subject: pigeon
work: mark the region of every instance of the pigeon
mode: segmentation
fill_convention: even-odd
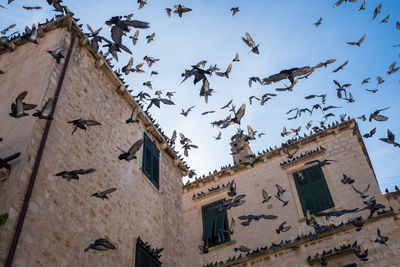
[[[215,140],[221,140],[221,136],[222,134],[221,130],[220,130],[217,136],[218,137],[214,137]]]
[[[377,127],[373,128],[370,132],[363,135],[364,138],[371,138],[376,132],[376,128]]]
[[[189,107],[185,112],[182,108],[182,112],[179,114],[181,114],[186,117],[187,117],[189,113],[195,106],[193,106]]]
[[[96,197],[105,200],[103,199],[108,199],[108,196],[107,195],[117,190],[116,188],[111,188],[101,192],[97,192],[91,195],[92,197]]]
[[[262,203],[268,202],[271,198],[271,196],[269,196],[267,192],[263,189],[262,190],[262,195],[263,199]]]
[[[139,34],[139,30],[136,30],[135,34],[134,35],[129,37],[131,40],[132,38],[133,45],[135,46],[137,42]]]
[[[333,162],[338,162],[335,160],[326,159],[322,161],[318,160],[316,160],[310,161],[305,163],[304,165],[309,165],[314,163],[318,163],[317,165],[321,167],[326,165],[330,165],[332,161]]]
[[[126,119],[126,124],[133,123],[138,123],[139,121],[138,119],[137,121],[138,111],[138,107],[136,106],[133,110],[129,119],[127,121]]]
[[[336,69],[332,72],[335,73],[344,68],[349,62],[349,60],[346,60],[345,62]]]
[[[209,252],[208,247],[207,245],[200,245],[199,248],[204,254],[207,254]]]
[[[229,230],[219,229],[219,233],[229,233],[231,235],[234,233],[235,221],[233,217],[232,216],[231,222],[231,226]]]
[[[54,175],[68,180],[69,181],[73,180],[71,179],[79,180],[79,175],[84,175],[92,173],[96,171],[96,169],[90,168],[88,169],[82,169],[70,171],[63,171],[56,174]]]
[[[275,196],[277,199],[283,202],[283,206],[285,206],[289,203],[288,202],[284,197],[283,194],[286,190],[283,189],[280,185],[276,184],[276,186],[278,190],[277,194]]]
[[[360,48],[361,43],[365,40],[366,34],[364,34],[358,42],[347,42],[347,44],[355,46],[359,46]]]
[[[374,20],[380,12],[382,5],[382,4],[381,2],[379,6],[375,8],[374,12],[373,19]]]
[[[319,19],[315,24],[314,22],[315,27],[319,27],[317,26],[321,25],[322,21],[322,17],[320,18]]]
[[[153,34],[146,36],[147,42],[148,43],[149,43],[154,40],[155,36],[155,31]]]
[[[40,6],[31,6],[33,7],[27,6],[22,6],[24,9],[29,10],[39,10],[43,8]]]
[[[233,16],[238,12],[240,11],[239,8],[240,7],[233,7],[230,9],[232,12],[232,16]]]
[[[387,23],[390,16],[390,14],[389,14],[379,23]]]
[[[358,11],[365,10],[365,0],[362,0],[362,4],[360,8],[359,7]]]
[[[220,108],[223,109],[228,108],[232,103],[233,99],[231,99],[227,104]]]
[[[145,140],[141,139],[137,141],[136,141],[128,151],[129,152],[126,152],[118,147],[117,147],[120,151],[124,152],[123,153],[119,155],[118,159],[120,160],[124,160],[129,161],[133,159],[134,159],[138,158],[135,156],[136,152],[140,149],[144,141]]]
[[[385,116],[379,114],[380,112],[388,109],[389,107],[386,108],[377,110],[370,114],[369,120],[371,123],[372,119],[373,119],[377,121],[385,121],[389,118]]]
[[[239,62],[240,61],[239,56],[238,52],[237,54],[236,52],[235,58],[231,61],[234,62]]]
[[[346,209],[333,211],[327,212],[318,212],[313,214],[316,216],[326,216],[324,217],[328,220],[330,216],[338,217],[348,213],[352,213],[358,211],[359,209],[357,208],[355,209],[348,210]]]
[[[57,63],[60,63],[60,60],[65,57],[62,54],[62,52],[66,49],[62,48],[58,48],[52,51],[50,50],[46,51],[54,58],[55,58]]]
[[[389,239],[388,237],[381,235],[381,233],[380,229],[377,229],[377,237],[375,241],[374,242],[387,245],[387,243],[386,243]]]
[[[235,197],[237,195],[236,188],[236,184],[233,179],[229,184],[229,192],[227,193],[229,197]]]
[[[86,126],[97,126],[102,124],[94,120],[88,120],[78,119],[76,120],[71,121],[67,122],[70,123],[74,125],[75,126],[73,130],[71,135],[73,135],[75,131],[79,128],[86,131]]]
[[[52,110],[53,102],[52,98],[50,98],[46,103],[42,110],[37,110],[34,114],[33,112],[32,116],[39,117],[41,119],[47,119],[47,120],[51,119],[50,116]]]
[[[361,198],[365,199],[366,198],[370,195],[366,195],[366,193],[369,189],[370,188],[370,184],[369,183],[365,190],[361,192],[361,191],[358,190],[352,185],[353,190],[359,194]]]
[[[361,84],[363,85],[364,84],[368,83],[371,78],[371,77],[364,79]]]
[[[250,34],[247,31],[245,34],[246,38],[244,37],[242,37],[243,42],[245,42],[251,49],[252,50],[248,53],[252,52],[256,54],[259,54],[259,48],[258,50],[259,44],[257,45],[255,45],[255,43],[252,38]]]
[[[250,249],[245,246],[241,246],[243,245],[239,246],[238,248],[234,248],[235,253],[236,252],[239,251],[243,252],[247,253],[245,252],[250,252]]]
[[[232,66],[232,62],[227,68],[225,72],[217,72],[215,73],[216,75],[221,77],[225,77],[229,79],[229,73],[231,72]]]
[[[389,67],[389,69],[387,73],[389,75],[390,75],[396,72],[400,69],[400,67],[395,68],[396,64],[396,62],[393,62]]]
[[[170,8],[165,8],[166,11],[169,18],[171,17],[171,15],[172,9]]]
[[[84,249],[84,252],[86,252],[90,250],[90,249],[102,251],[106,251],[110,249],[115,249],[115,247],[111,242],[106,239],[102,238],[100,238],[91,243],[88,247]]]
[[[24,99],[28,93],[26,90],[18,95],[14,103],[11,104],[11,113],[9,113],[9,115],[15,118],[19,118],[30,115],[24,112],[27,110],[31,110],[37,107],[33,104],[28,104],[23,102]]]
[[[192,11],[192,9],[185,7],[184,6],[179,4],[180,5],[175,5],[174,8],[175,8],[174,13],[179,15],[179,17],[182,17],[183,13],[186,13]]]
[[[344,184],[351,184],[355,182],[355,181],[356,180],[352,179],[345,174],[343,174],[343,179],[341,179],[341,182]]]
[[[396,147],[400,147],[400,144],[395,142],[395,136],[388,128],[387,133],[387,138],[378,138],[382,141],[386,143],[394,145]]]
[[[281,232],[286,232],[290,230],[291,228],[291,226],[284,226],[287,222],[288,221],[284,221],[284,222],[280,224],[278,228],[277,227],[276,231],[279,235]]]

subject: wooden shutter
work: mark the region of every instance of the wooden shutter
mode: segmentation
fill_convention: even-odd
[[[144,134],[143,154],[142,165],[142,169],[146,176],[150,178],[152,174],[152,149],[151,145],[152,143],[150,139],[147,135],[148,134]]]
[[[160,153],[155,144],[153,144],[152,161],[152,179],[154,184],[158,189],[159,187],[159,157]]]
[[[314,166],[307,169],[301,171],[303,178],[301,181],[297,173],[293,175],[301,204],[303,210],[305,216],[308,209],[311,214],[330,208],[335,207],[327,185],[322,171],[319,166]]]
[[[142,170],[152,183],[158,188],[159,188],[159,164],[160,164],[159,160],[160,152],[156,146],[148,136],[144,133],[143,157],[142,166]]]
[[[135,267],[159,267],[161,266],[161,262],[156,258],[145,250],[139,243],[138,245],[137,243],[136,248]]]

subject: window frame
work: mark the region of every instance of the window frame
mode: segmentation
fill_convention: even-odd
[[[159,189],[159,185],[160,163],[160,151],[157,147],[155,142],[151,140],[149,136],[144,132],[143,154],[142,161],[142,171],[157,189]]]
[[[208,248],[215,247],[217,246],[225,243],[231,241],[231,236],[229,232],[226,232],[219,234],[216,235],[204,240],[204,233],[206,225],[205,226],[205,221],[208,221],[205,217],[206,211],[206,209],[210,207],[219,205],[225,201],[225,198],[207,204],[202,206],[201,208],[202,218],[203,231],[203,235],[202,239],[204,243],[204,246],[207,246]],[[227,211],[225,208],[224,211],[220,211],[224,213],[222,216],[223,218],[224,230],[230,231],[229,230],[229,222],[228,218]],[[213,232],[214,224],[211,229],[211,232]],[[215,210],[216,213],[220,212],[219,211]]]
[[[299,178],[298,173],[302,173],[304,176],[304,172],[309,171],[314,168],[318,168],[320,176],[320,180],[319,178],[318,181],[314,181],[314,185],[315,187],[315,182],[319,182],[322,187],[317,191],[324,190],[324,195],[328,196],[323,200],[328,202],[320,208],[313,211],[309,210],[311,214],[329,209],[335,207],[335,202],[334,204],[333,198],[321,166],[317,165],[314,165],[307,168],[297,171],[292,174],[293,180],[297,191],[298,199],[299,199],[301,208],[303,212],[304,216],[306,216],[307,211],[308,207],[306,206],[304,194],[304,190],[299,183]]]
[[[163,264],[157,258],[152,255],[138,242],[136,242],[135,261],[135,267],[143,267],[139,261],[141,255],[144,255],[145,259],[148,259],[150,265],[144,267],[159,267]],[[141,253],[143,254],[140,254]]]

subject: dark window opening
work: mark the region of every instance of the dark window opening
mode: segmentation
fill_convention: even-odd
[[[216,246],[223,243],[230,241],[229,225],[227,213],[226,208],[219,212],[219,206],[223,203],[224,199],[209,204],[202,207],[203,234],[202,240],[204,241],[204,245],[210,247]]]
[[[298,194],[302,207],[303,212],[306,217],[307,210],[310,210],[311,215],[312,214],[334,207],[334,204],[321,168],[319,165],[302,170],[299,172],[293,174]]]
[[[157,188],[158,190],[159,186],[159,157],[160,153],[155,144],[147,135],[145,132],[144,137],[144,144],[143,155],[142,170],[149,179]]]
[[[351,264],[349,264],[342,267],[357,267],[357,264],[353,263]]]
[[[135,267],[159,267],[161,266],[161,262],[155,257],[148,252],[143,246],[138,243],[136,245],[136,252],[135,263]]]

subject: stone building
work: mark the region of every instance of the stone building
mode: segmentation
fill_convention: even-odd
[[[252,154],[247,138],[236,138],[231,144],[234,161],[234,165],[225,167],[208,176],[187,184],[183,188],[183,199],[186,259],[185,266],[304,266],[326,264],[333,266],[400,266],[399,192],[390,193],[384,197],[381,193],[368,155],[357,127],[355,120],[340,122],[309,136],[295,140],[285,147],[293,157],[289,159],[283,147],[268,150],[252,158],[247,156]],[[387,208],[380,208],[370,217],[370,213],[363,202],[372,197]],[[320,212],[358,209],[337,217],[316,216]],[[384,236],[390,237],[387,246],[375,242],[378,227]],[[366,261],[361,261],[352,248],[356,240],[360,247],[361,254],[368,250],[368,257],[362,257]],[[318,229],[307,223],[307,209],[317,221]],[[278,190],[277,184],[285,190],[282,202],[276,197]],[[355,180],[351,185],[341,183],[344,174]],[[370,197],[361,198],[352,187],[360,191],[370,188],[364,193]],[[245,198],[231,199],[235,188],[237,197],[244,194]],[[317,159],[322,163],[325,159],[332,160],[329,165],[318,164]],[[268,201],[263,201],[262,189],[266,191]],[[355,230],[357,225],[362,225],[362,229]],[[278,228],[283,222],[283,232]],[[233,234],[231,231],[234,222]]]
[[[73,20],[68,15],[40,26],[38,45],[18,37],[0,50],[0,67],[4,72],[0,77],[0,119],[1,123],[0,136],[4,139],[0,144],[0,158],[18,152],[22,153],[19,158],[9,162],[12,169],[2,168],[0,183],[0,214],[9,213],[8,221],[0,228],[0,266],[15,266],[136,266],[142,266],[137,261],[152,261],[155,267],[161,263],[166,266],[184,266],[183,233],[182,178],[187,172],[187,167],[167,143],[166,138],[154,120],[139,106],[138,117],[139,123],[126,124],[125,121],[137,104],[100,54],[92,50],[87,38]],[[40,119],[36,117],[26,116],[17,119],[10,116],[10,105],[22,91],[28,91],[24,103],[37,104],[40,110],[51,97],[56,108],[51,120]],[[121,153],[117,147],[127,150],[139,139],[145,139],[134,160],[128,161],[117,159]],[[106,251],[84,250],[93,240],[106,237],[117,249]],[[97,171],[70,181],[54,175],[59,172],[76,170],[92,168]],[[79,129],[71,136],[74,126],[68,122],[77,119],[96,120],[102,125],[87,127],[86,131]],[[64,47],[64,58],[59,63],[46,51]],[[103,200],[90,195],[110,188],[118,189]],[[164,248],[158,255],[155,248]]]

